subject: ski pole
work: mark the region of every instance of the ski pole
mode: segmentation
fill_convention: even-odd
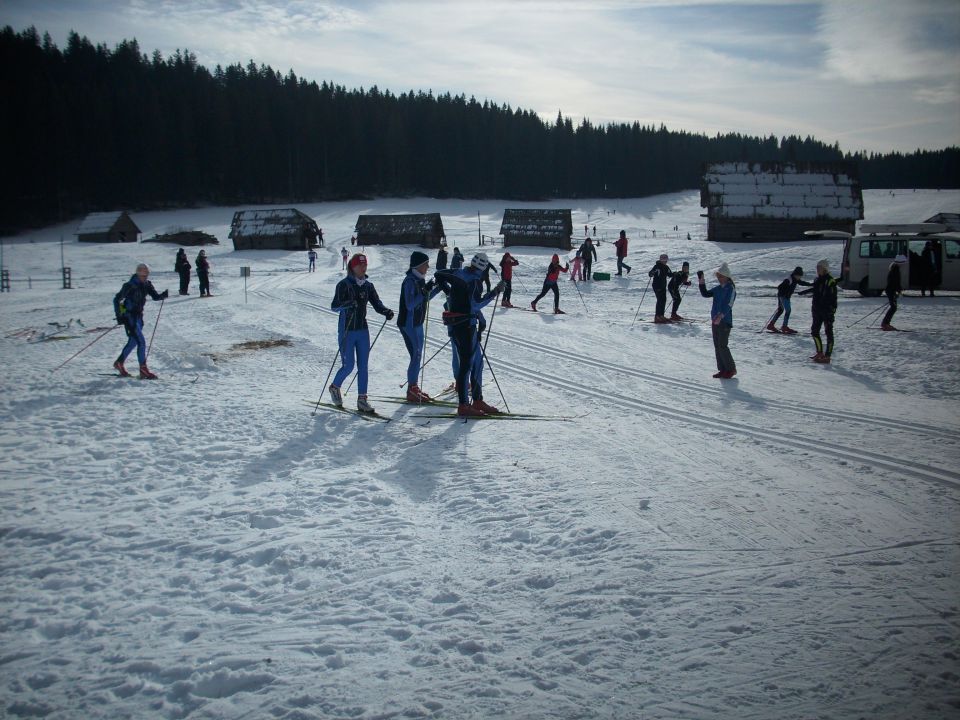
[[[875,319],[870,322],[870,328],[877,327],[877,323],[880,318],[879,313],[878,313]],[[881,306],[880,311],[892,306],[892,302],[888,301],[885,306]]]
[[[486,345],[489,340],[490,335],[496,314],[496,310],[499,303],[500,297],[499,291],[495,300],[495,304],[491,318],[489,327],[487,329],[487,335],[484,339],[483,349],[485,350]]]
[[[321,404],[323,397],[323,393],[327,388],[338,358],[342,355],[342,340],[345,339],[346,333],[344,331],[344,338],[338,341],[338,348],[325,381],[321,390],[321,393],[315,406],[312,416],[315,416],[320,404]],[[344,325],[345,329],[349,323],[349,319]],[[354,314],[351,312],[350,317]]]
[[[452,342],[449,338],[446,343],[445,343],[425,362],[421,368],[424,367],[440,353],[444,349]],[[402,388],[407,385],[407,381],[404,381],[399,387]]]
[[[589,315],[589,311],[582,296],[582,294],[579,289],[576,279],[574,279],[575,289],[576,289],[587,314],[588,315]]]
[[[639,315],[640,309],[642,305],[646,293],[652,279],[653,278],[649,278],[647,285],[644,290],[633,321],[631,324],[631,330]]]
[[[50,371],[55,372],[64,366],[95,343],[120,326],[118,325],[114,325],[85,346],[65,361],[55,368]]]
[[[768,319],[763,325],[760,330],[756,331],[758,334],[763,332],[767,327],[774,319],[779,311],[779,305],[778,308]]]
[[[884,304],[877,307],[869,313],[853,323],[847,326],[848,329],[868,318],[883,309],[889,306],[889,302]]]
[[[384,321],[369,348],[369,353],[373,349],[389,318],[385,317]],[[351,388],[359,373],[359,368],[358,372],[354,374],[352,379],[346,390],[343,394],[344,396],[348,394]]]
[[[149,358],[149,355],[152,348],[152,344],[157,328],[164,304],[165,298],[161,299],[161,303],[155,323],[151,336],[147,351],[145,356],[145,360]]]
[[[508,414],[510,411],[507,402],[495,375],[495,373],[489,360],[482,345],[478,344],[478,348],[479,346],[484,359],[497,387],[502,399],[507,412]]]

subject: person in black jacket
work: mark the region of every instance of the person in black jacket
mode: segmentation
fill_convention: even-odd
[[[209,271],[210,265],[206,255],[205,250],[201,249],[196,257],[195,264],[199,283],[200,297],[210,297],[209,278]]]
[[[681,285],[688,286],[692,285],[689,279],[689,262],[684,261],[682,265],[682,269],[673,273],[669,282],[667,288],[672,298],[672,311],[669,319],[672,321],[682,321],[684,318],[677,313],[678,309],[682,301],[680,289]]]
[[[769,332],[789,334],[797,334],[795,330],[791,329],[788,325],[791,313],[791,299],[798,284],[809,287],[813,284],[801,279],[804,273],[802,267],[797,266],[789,277],[783,280],[777,288],[778,300],[778,308],[766,327]],[[782,313],[784,317],[783,323],[779,331],[775,325]]]
[[[597,252],[592,240],[592,238],[587,237],[581,247],[581,256],[583,264],[583,272],[586,280],[592,280],[592,264],[597,258]]]
[[[185,250],[182,247],[178,252],[176,257],[174,270],[179,274],[180,280],[180,286],[179,295],[189,295],[188,289],[190,280],[190,274],[191,266],[186,256]]]
[[[884,293],[888,299],[889,307],[881,323],[881,329],[885,331],[893,331],[897,329],[891,325],[892,319],[898,308],[897,300],[902,293],[901,268],[907,262],[907,258],[903,255],[898,255],[889,267],[887,282]]]
[[[815,362],[829,364],[834,347],[834,335],[833,328],[837,305],[837,291],[836,280],[829,274],[829,262],[825,258],[817,263],[817,277],[811,287],[797,294],[803,295],[812,294],[811,308],[812,316],[811,334],[815,342],[816,354],[810,358]],[[824,326],[827,342],[825,351],[820,335],[820,328]]]
[[[669,323],[670,321],[665,316],[667,279],[673,277],[673,273],[667,265],[668,259],[667,254],[661,254],[658,260],[648,274],[652,279],[652,287],[657,299],[656,304],[654,323]]]
[[[117,325],[124,325],[128,340],[112,367],[125,377],[130,374],[123,366],[128,355],[136,347],[141,379],[157,379],[156,375],[147,368],[146,344],[143,334],[143,312],[147,296],[155,300],[165,300],[168,296],[168,291],[159,294],[148,279],[150,269],[144,262],[136,266],[136,271],[115,296],[113,302]]]
[[[938,257],[937,248],[932,241],[927,240],[920,256],[921,260],[920,269],[920,274],[921,296],[925,297],[928,289],[931,297],[935,297],[934,290],[937,284],[937,267]]]
[[[443,270],[447,269],[448,255],[447,250],[445,244],[441,244],[438,251],[436,262],[436,271]]]

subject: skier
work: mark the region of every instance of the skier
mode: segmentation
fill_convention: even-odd
[[[778,308],[766,327],[769,332],[789,334],[796,334],[797,332],[788,326],[791,313],[791,298],[798,285],[809,287],[813,284],[801,279],[804,273],[802,267],[797,266],[788,278],[784,279],[777,288]],[[776,329],[776,322],[783,313],[783,323],[780,329]]]
[[[673,273],[669,282],[667,288],[672,298],[672,311],[669,319],[672,321],[682,321],[684,318],[677,313],[678,309],[682,301],[682,297],[680,291],[680,285],[688,286],[692,285],[689,279],[689,262],[683,261],[681,270]]]
[[[436,270],[444,270],[447,268],[448,256],[446,245],[442,242],[438,250],[436,265]]]
[[[825,258],[817,263],[817,277],[811,287],[798,293],[800,295],[812,294],[811,310],[812,316],[811,334],[815,342],[816,354],[810,358],[815,362],[829,364],[834,346],[834,337],[833,328],[837,304],[837,291],[836,282],[829,272],[829,262]],[[820,334],[821,325],[825,330],[827,342],[825,353]]]
[[[581,256],[583,263],[583,277],[587,280],[592,280],[592,264],[597,258],[597,253],[596,248],[591,238],[587,238],[581,249]]]
[[[937,253],[933,242],[928,240],[925,244],[920,256],[921,260],[920,267],[920,272],[921,296],[925,297],[928,289],[931,297],[935,297],[934,290],[936,285],[937,269]]]
[[[461,269],[464,263],[465,259],[458,247],[454,247],[453,255],[452,255],[450,263],[450,270],[457,270]]]
[[[897,300],[902,293],[901,270],[901,266],[907,264],[907,258],[903,255],[897,255],[894,261],[890,264],[888,273],[886,286],[884,292],[888,299],[889,307],[881,323],[881,329],[885,331],[893,331],[898,329],[891,325],[891,321],[898,308]]]
[[[627,255],[628,243],[628,239],[624,230],[620,230],[619,239],[615,242],[615,246],[617,255],[617,266],[618,270],[617,275],[622,277],[623,271],[625,267],[628,275],[632,268],[624,262],[624,259]]]
[[[347,251],[346,247],[343,245],[340,252],[342,260],[342,269],[346,271],[349,257],[349,251]]]
[[[570,281],[576,282],[578,280],[583,281],[583,268],[582,270],[583,261],[582,257],[583,245],[577,251],[573,261],[573,263],[570,275]]]
[[[720,284],[707,291],[703,271],[697,271],[700,294],[705,297],[712,297],[711,320],[711,327],[718,371],[713,377],[721,379],[731,379],[737,374],[736,365],[728,346],[729,338],[733,323],[732,308],[736,298],[736,289],[728,266],[725,261],[714,274]]]
[[[338,341],[342,364],[328,389],[334,404],[342,408],[341,384],[353,371],[355,358],[358,372],[358,391],[357,408],[359,412],[370,413],[376,412],[367,399],[368,370],[367,366],[370,346],[369,332],[366,320],[366,310],[368,301],[375,310],[389,320],[394,317],[394,312],[383,305],[372,283],[366,279],[367,258],[358,252],[348,261],[348,277],[338,282],[331,308],[339,312]]]
[[[419,251],[414,251],[410,258],[410,266],[402,283],[397,321],[410,358],[407,371],[407,401],[416,403],[431,402],[432,398],[419,388],[418,381],[424,345],[424,322],[428,308],[428,301],[441,292],[434,280],[424,281],[429,265],[428,255]]]
[[[513,268],[519,264],[519,261],[514,258],[509,252],[505,252],[500,261],[501,273],[501,282],[505,285],[501,302],[501,306],[505,308],[512,308],[515,306],[510,302],[512,294],[512,278]]]
[[[201,249],[196,257],[195,264],[199,283],[200,297],[211,297],[209,285],[209,274],[210,264],[206,256],[205,250]]]
[[[560,266],[560,260],[558,254],[553,254],[543,285],[541,293],[531,302],[531,308],[535,313],[537,310],[536,304],[546,295],[548,291],[552,291],[554,295],[554,314],[566,314],[559,308],[560,296],[558,286],[558,280],[560,272],[568,272],[570,265]]]
[[[191,266],[186,256],[185,249],[181,248],[178,252],[176,257],[174,270],[179,274],[180,280],[180,284],[179,295],[189,295],[188,288],[190,280],[190,274]]]
[[[665,316],[666,295],[667,287],[667,279],[672,278],[673,273],[667,264],[668,260],[668,254],[661,254],[652,269],[648,272],[648,276],[652,278],[652,284],[653,290],[657,299],[656,305],[654,322],[659,324],[671,322]]]
[[[594,225],[592,229],[593,231],[593,236],[596,237],[596,225]]]
[[[480,289],[480,275],[489,263],[486,253],[478,252],[467,267],[436,272],[435,277],[448,293],[448,309],[443,314],[443,320],[454,345],[454,350],[458,355],[458,366],[455,381],[458,398],[458,415],[465,417],[480,416],[499,412],[496,408],[485,403],[482,396],[482,379],[475,369],[474,357],[479,343],[477,328],[482,310],[504,287],[502,280],[490,293],[482,295]]]
[[[308,251],[308,272],[314,272],[317,255],[316,251],[312,247]]]
[[[148,279],[150,270],[147,264],[141,263],[136,266],[135,272],[115,296],[113,302],[117,325],[123,325],[128,338],[127,342],[113,365],[121,376],[128,377],[129,373],[124,367],[124,362],[132,350],[136,347],[141,379],[157,379],[156,375],[149,370],[146,363],[146,344],[143,334],[143,310],[148,294],[154,301],[168,298],[168,290],[158,294],[153,285]]]

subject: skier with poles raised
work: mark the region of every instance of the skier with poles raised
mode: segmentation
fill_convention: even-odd
[[[661,254],[658,260],[648,273],[652,283],[653,290],[657,299],[655,311],[654,323],[661,324],[671,322],[665,316],[665,312],[667,288],[667,279],[672,278],[673,273],[667,264],[668,260],[667,254]]]
[[[837,291],[836,280],[829,274],[829,262],[825,259],[821,259],[816,265],[817,277],[809,289],[797,293],[801,295],[812,294],[811,310],[812,314],[811,334],[815,343],[816,353],[810,359],[817,363],[830,364],[834,344],[834,334],[833,329],[837,305]],[[825,352],[820,335],[821,325],[825,330],[827,343]]]
[[[682,301],[682,296],[680,289],[680,285],[690,286],[691,282],[689,279],[689,262],[683,261],[681,270],[672,273],[667,289],[671,296],[672,300],[672,311],[669,320],[676,322],[685,320],[677,312]]]
[[[366,308],[368,303],[389,322],[394,316],[394,312],[383,305],[374,286],[366,277],[367,259],[364,254],[353,254],[348,264],[348,275],[337,284],[331,308],[339,313],[338,330],[338,343],[342,364],[328,389],[334,406],[342,407],[341,385],[353,370],[356,361],[358,380],[357,410],[362,413],[374,413],[375,409],[369,404],[367,395],[370,340],[366,317]]]
[[[123,325],[129,340],[112,366],[124,377],[131,375],[124,367],[124,362],[135,347],[139,363],[140,379],[157,379],[157,375],[151,372],[147,365],[147,349],[143,331],[143,312],[147,296],[156,301],[164,301],[168,296],[168,290],[158,293],[148,278],[150,270],[147,264],[141,263],[136,266],[136,271],[115,296],[113,302],[117,325]]]
[[[559,308],[560,298],[558,284],[558,280],[560,272],[568,272],[569,268],[568,264],[561,267],[559,256],[554,254],[549,265],[542,288],[541,292],[531,303],[531,307],[532,311],[537,312],[537,303],[551,290],[554,295],[554,314],[566,314]]]
[[[885,331],[895,331],[898,329],[891,325],[892,319],[898,308],[897,300],[902,293],[902,288],[901,267],[907,263],[907,258],[903,255],[897,255],[894,261],[890,264],[888,274],[886,286],[884,292],[888,300],[889,308],[885,314],[881,322],[881,329]]]
[[[429,305],[429,301],[441,291],[434,280],[426,281],[425,276],[429,268],[429,258],[424,252],[414,251],[410,258],[410,266],[402,283],[397,318],[397,322],[410,357],[407,373],[407,401],[417,403],[431,402],[432,398],[419,387],[418,382],[425,341],[424,323]]]
[[[724,261],[715,273],[719,284],[707,291],[703,271],[697,272],[701,296],[712,298],[711,319],[712,334],[718,371],[713,377],[720,379],[732,379],[737,373],[736,365],[728,346],[729,338],[733,323],[732,308],[736,298],[736,289],[728,265]]]
[[[458,356],[458,370],[455,380],[458,402],[457,414],[462,417],[474,417],[498,413],[498,409],[483,402],[482,379],[475,370],[474,356],[478,347],[478,324],[482,309],[505,287],[502,280],[488,294],[481,295],[481,275],[489,264],[488,256],[480,251],[472,259],[468,266],[457,270],[438,271],[435,276],[437,281],[448,293],[447,309],[443,314],[443,321],[454,344],[454,351]]]
[[[809,287],[813,284],[801,279],[804,273],[802,267],[797,266],[788,278],[784,279],[777,287],[778,307],[775,313],[766,326],[767,331],[772,333],[795,334],[798,332],[788,326],[791,313],[791,299],[798,284]],[[781,329],[776,329],[776,322],[782,313],[784,317]]]
[[[512,308],[515,306],[510,302],[512,295],[512,278],[513,268],[519,264],[519,261],[512,256],[509,252],[505,252],[500,261],[501,272],[500,276],[503,283],[504,287],[501,303],[501,306],[505,308]]]

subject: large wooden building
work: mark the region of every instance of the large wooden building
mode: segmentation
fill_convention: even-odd
[[[517,246],[531,246],[557,248],[568,250],[572,248],[571,238],[573,233],[571,209],[505,209],[499,235],[503,236],[504,247]]]
[[[857,220],[863,219],[863,197],[857,166],[853,163],[724,162],[705,166],[701,187],[701,206],[705,208],[708,221],[708,240],[719,242],[780,242],[806,239],[803,232],[811,230],[836,230],[854,233]]]
[[[137,242],[141,231],[125,210],[113,212],[101,212],[88,214],[75,231],[80,242],[101,242],[106,243]]]
[[[360,215],[355,226],[358,245],[415,244],[425,248],[438,248],[445,235],[440,213],[420,214],[372,215]]]
[[[298,210],[291,208],[278,209],[246,210],[235,212],[229,236],[233,241],[235,250],[257,250],[266,249],[289,250],[306,250],[313,246],[322,245],[322,234],[315,221],[310,217]]]

